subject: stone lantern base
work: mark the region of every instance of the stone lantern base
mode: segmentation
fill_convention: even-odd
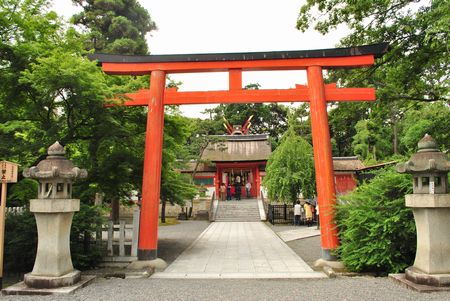
[[[79,199],[34,199],[30,201],[30,210],[35,215],[38,232],[38,245],[35,263],[32,273],[25,274],[24,283],[30,287],[37,288],[53,288],[65,286],[71,286],[80,280],[80,272],[74,269],[72,264],[70,252],[70,229],[74,212],[79,211],[80,203]]]
[[[25,274],[24,278],[24,282],[27,286],[40,289],[45,288],[55,288],[67,286],[71,286],[80,281],[81,279],[81,272],[77,270],[73,270],[73,271],[66,274],[58,277],[46,276],[36,276],[31,273]]]
[[[446,274],[428,274],[421,271],[413,266],[406,269],[405,274],[405,278],[410,281],[415,283],[424,285],[442,287],[447,287],[450,291],[450,273]]]
[[[411,194],[406,196],[406,206],[412,208],[415,220],[417,235],[417,245],[415,261],[413,267],[414,269],[410,270],[410,279],[417,279],[417,275],[421,273],[432,275],[450,274],[450,194]]]
[[[389,275],[390,278],[410,288],[420,292],[445,291],[450,291],[450,194],[411,194],[406,196],[406,206],[412,208],[415,220],[417,232],[417,247],[414,265],[406,269],[405,274],[393,274]]]
[[[64,295],[67,294],[71,294],[75,291],[88,285],[95,277],[90,275],[82,275],[80,280],[76,283],[72,285],[68,286],[64,286],[53,288],[36,288],[27,286],[24,281],[18,283],[10,286],[6,288],[1,291],[2,295],[55,295],[60,294]],[[46,278],[49,279],[49,277]]]

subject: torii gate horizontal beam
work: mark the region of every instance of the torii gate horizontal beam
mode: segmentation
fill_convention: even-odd
[[[103,71],[108,74],[117,75],[144,75],[156,70],[163,70],[166,74],[175,73],[210,72],[227,71],[231,69],[240,69],[244,71],[273,70],[305,70],[309,66],[320,66],[324,69],[331,69],[353,67],[363,67],[373,65],[375,57],[381,56],[388,49],[388,44],[382,42],[381,44],[369,45],[355,47],[296,51],[258,52],[237,53],[166,55],[128,56],[124,55],[92,54],[87,57],[93,60],[98,60],[102,65]]]
[[[164,96],[164,105],[201,104],[228,103],[252,103],[275,102],[309,102],[308,87],[295,89],[249,90],[203,91],[187,92],[177,92],[176,89],[166,89]],[[328,102],[341,101],[375,101],[375,88],[336,88],[335,85],[325,85],[325,97]],[[147,89],[142,89],[135,93],[128,93],[124,95],[131,100],[126,100],[122,105],[129,106],[147,106],[150,98],[150,91]]]
[[[331,69],[349,67],[366,67],[374,64],[374,58],[371,54],[367,56],[328,58],[312,58],[300,59],[278,60],[264,61],[266,60],[246,61],[220,62],[185,62],[179,63],[175,62],[159,63],[103,63],[103,69],[105,73],[113,75],[144,75],[156,70],[165,70],[167,74],[176,73],[214,72],[224,72],[230,69],[239,69],[246,71],[304,70],[309,66],[320,66],[324,69]]]

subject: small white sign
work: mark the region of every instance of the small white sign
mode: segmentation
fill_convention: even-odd
[[[17,182],[18,170],[18,164],[6,161],[0,161],[0,178],[2,183],[15,183]]]
[[[430,181],[429,186],[429,193],[431,194],[435,194],[435,185],[434,181]]]

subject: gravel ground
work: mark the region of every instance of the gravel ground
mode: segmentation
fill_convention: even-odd
[[[450,292],[423,294],[406,289],[396,284],[391,280],[385,277],[342,277],[333,279],[285,279],[262,280],[242,279],[236,280],[224,279],[220,280],[170,279],[138,279],[98,278],[91,284],[72,295],[62,296],[1,296],[0,300],[28,300],[106,300],[110,301],[121,300],[260,300],[360,300],[368,301],[373,300],[450,300]],[[160,227],[159,244],[160,256],[170,264],[182,251],[192,243],[195,239],[209,224],[208,222],[192,221],[183,221],[179,225]],[[311,263],[320,257],[320,237],[312,237],[290,242],[287,244],[307,262]],[[291,226],[274,226],[268,225],[276,232],[293,229],[295,228]]]
[[[146,279],[112,279],[106,280],[102,278],[97,279],[94,283],[72,295],[66,296],[45,296],[37,298],[36,296],[9,296],[0,298],[0,300],[67,300],[106,300],[110,301],[121,300],[240,300],[356,300],[368,301],[373,300],[450,300],[450,293],[442,293],[422,294],[411,291],[396,285],[391,280],[384,278],[372,278],[354,277],[354,278],[307,280],[220,280]]]

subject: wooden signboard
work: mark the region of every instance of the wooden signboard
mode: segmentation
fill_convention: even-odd
[[[2,183],[15,183],[17,182],[18,168],[18,164],[6,161],[0,161],[0,178]]]

